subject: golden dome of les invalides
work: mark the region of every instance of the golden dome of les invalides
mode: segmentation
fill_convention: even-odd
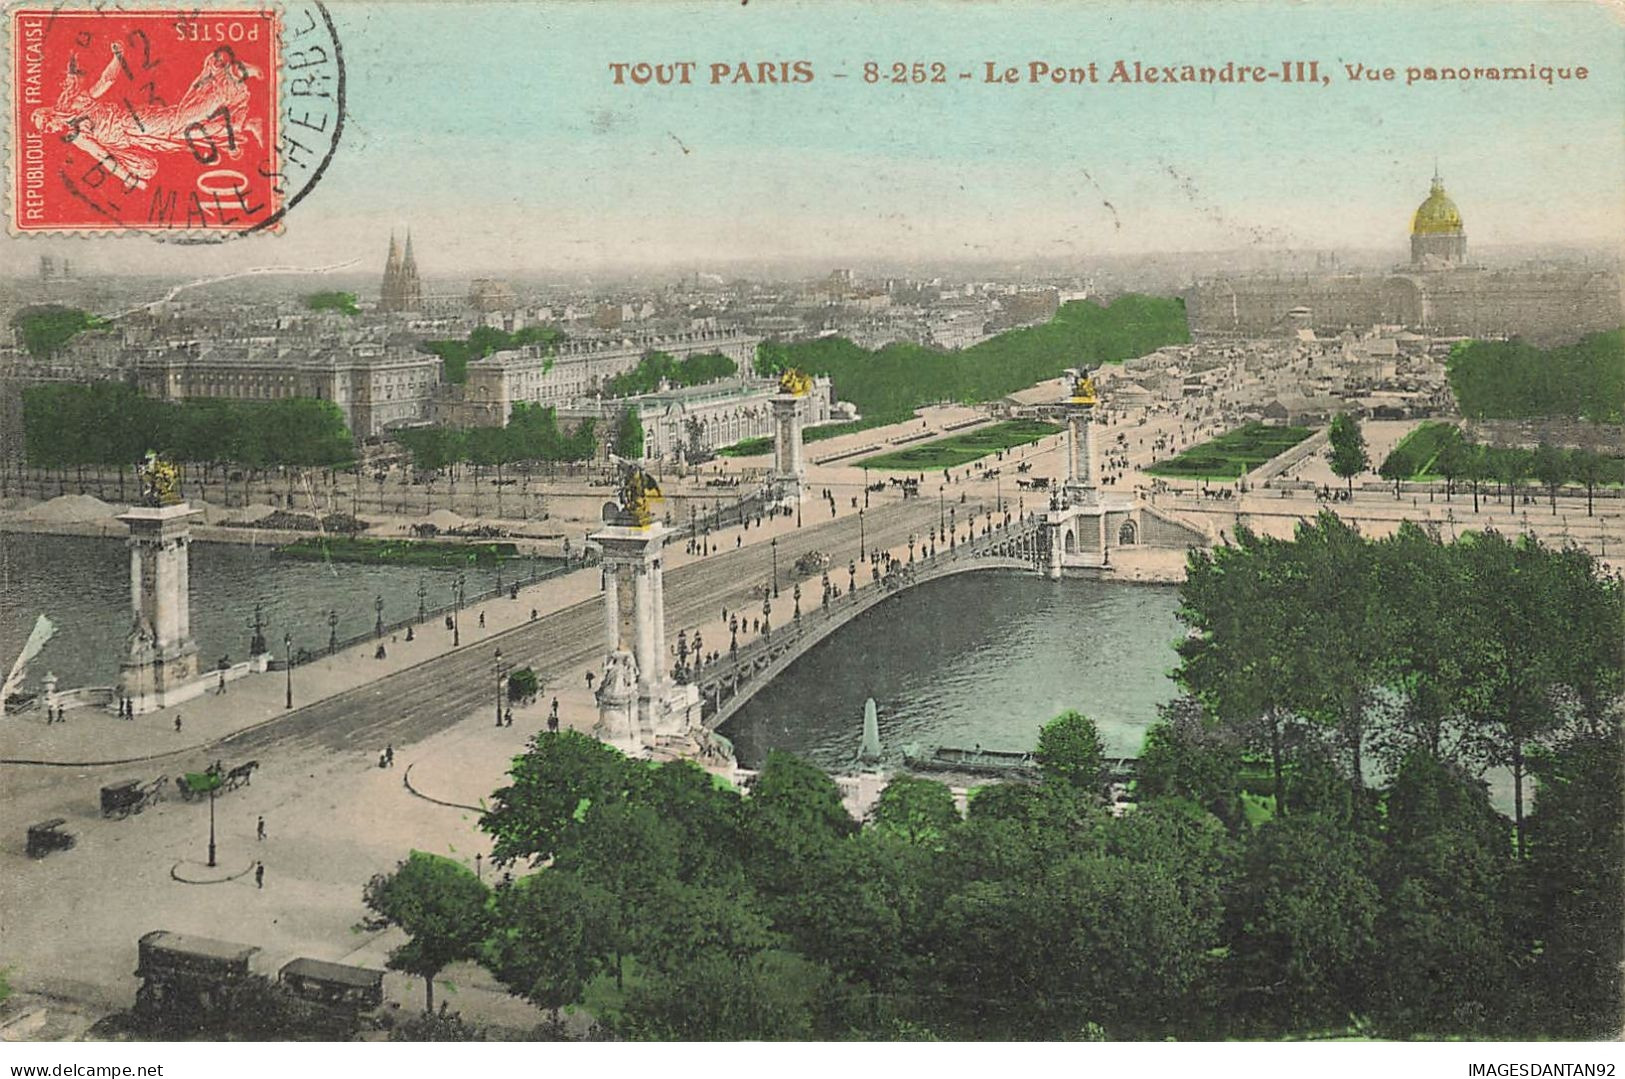
[[[1445,192],[1440,177],[1436,174],[1433,179],[1429,195],[1419,206],[1413,217],[1412,235],[1460,234],[1464,231],[1461,215],[1455,203]]]

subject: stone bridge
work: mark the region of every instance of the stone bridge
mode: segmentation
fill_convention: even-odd
[[[700,688],[703,723],[709,731],[718,729],[759,690],[812,647],[871,608],[906,589],[931,581],[962,573],[991,570],[1042,572],[1049,562],[1043,517],[1031,515],[1006,525],[987,528],[980,536],[907,562],[894,563],[888,572],[864,566],[855,576],[842,567],[832,567],[823,596],[807,597],[786,615],[788,593],[781,598],[763,635],[699,669],[689,680]]]

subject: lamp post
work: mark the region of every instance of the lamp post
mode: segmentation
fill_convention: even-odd
[[[220,782],[220,777],[216,772],[209,773],[211,784],[209,790],[210,828],[208,848],[208,867],[216,867],[215,794]]]
[[[426,581],[421,575],[417,589],[417,595],[419,600],[418,609],[418,622],[420,625],[425,621],[426,615],[425,601],[426,595]]]
[[[382,612],[384,605],[384,601],[380,593],[375,598],[374,604],[376,613],[375,628],[375,634],[377,638],[381,639],[384,631],[384,627],[382,619]]]
[[[849,594],[855,591],[855,574],[856,572],[855,561],[849,559],[848,572],[849,570],[849,587],[848,592]]]
[[[677,666],[674,671],[674,676],[679,685],[686,682],[686,671],[689,648],[686,630],[680,630],[676,645],[678,661]]]
[[[729,628],[731,637],[730,644],[730,656],[736,656],[738,648],[737,636],[739,621],[737,613],[730,615]]]
[[[494,655],[495,689],[495,711],[496,725],[500,727],[503,723],[503,712],[502,689],[503,678],[505,671],[501,648],[496,648]]]
[[[793,591],[793,598],[795,602],[793,616],[795,621],[799,623],[801,616],[799,601],[801,597],[801,587],[799,581],[795,585]]]
[[[830,595],[831,587],[827,568],[823,573],[822,578],[822,592],[821,605],[827,615],[830,599]]]
[[[773,598],[779,597],[779,580],[777,568],[776,552],[777,544],[777,536],[770,541],[770,547],[772,554],[772,563],[773,575],[772,594]]]
[[[945,517],[944,513],[945,501],[945,485],[939,485],[939,523],[938,527],[940,532],[945,526]]]
[[[864,517],[864,511],[860,509],[858,516],[860,529],[860,556],[867,558],[868,556],[866,545]]]
[[[463,573],[459,572],[456,581],[456,600],[454,606],[453,622],[454,636],[454,647],[460,647],[460,611],[463,603],[464,593],[465,577]]]
[[[769,598],[764,595],[762,610],[762,631],[764,639],[770,639],[771,632],[770,627],[771,602]]]
[[[285,634],[284,643],[286,661],[285,665],[286,675],[286,688],[285,709],[292,710],[292,673],[294,662],[292,647],[291,634]]]
[[[482,882],[483,852],[476,852],[474,858],[476,869],[477,882]]]
[[[336,654],[336,629],[338,618],[335,609],[330,609],[328,613],[327,620],[330,629],[329,650],[330,655]]]
[[[866,464],[863,468],[864,496],[864,508],[869,507],[869,498],[868,467]]]
[[[693,670],[695,679],[697,680],[704,661],[702,649],[703,645],[701,632],[697,629],[693,637],[692,650],[694,658]]]

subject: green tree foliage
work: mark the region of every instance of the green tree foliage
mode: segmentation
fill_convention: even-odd
[[[1572,344],[1544,350],[1517,340],[1504,342],[1472,341],[1456,345],[1446,363],[1451,386],[1463,415],[1476,419],[1581,418],[1604,423],[1619,423],[1625,420],[1625,329],[1589,335]]]
[[[894,836],[907,843],[940,846],[960,820],[951,790],[941,782],[908,776],[896,776],[885,788],[871,815],[871,820],[877,830]]]
[[[906,418],[923,405],[944,401],[971,403],[993,400],[1039,381],[1053,378],[1069,367],[1116,362],[1190,340],[1185,311],[1182,301],[1128,294],[1104,308],[1087,300],[1066,303],[1049,323],[1011,330],[960,351],[946,353],[899,341],[872,352],[839,337],[789,343],[765,342],[759,346],[754,369],[761,375],[774,375],[789,367],[829,376],[843,399],[855,402],[867,424],[895,422]]]
[[[502,427],[451,428],[438,426],[405,429],[395,432],[395,439],[413,454],[414,467],[423,471],[439,471],[459,462],[498,467],[525,462],[581,461],[592,458],[597,448],[595,421],[584,420],[568,431],[560,429],[552,406],[516,403],[512,407],[509,423]]]
[[[638,410],[628,406],[622,412],[617,422],[614,438],[614,453],[630,460],[640,460],[644,457],[645,433]]]
[[[499,863],[525,860],[537,865],[553,857],[579,833],[584,805],[615,803],[623,800],[628,789],[643,778],[619,751],[579,732],[566,730],[538,740],[532,750],[516,759],[510,771],[510,784],[494,793],[494,804],[481,820],[481,827],[494,837],[493,860]]]
[[[414,850],[392,873],[375,875],[364,888],[363,900],[370,913],[369,928],[400,927],[411,939],[391,950],[386,964],[391,968],[425,978],[425,1012],[433,1012],[433,980],[448,964],[473,958],[487,935],[486,904],[489,892],[466,867],[450,859]]]
[[[321,291],[306,295],[305,300],[306,307],[313,311],[333,311],[351,316],[361,314],[355,293],[340,291]]]
[[[1378,1023],[1399,1033],[1425,1031],[1432,1034],[1490,1037],[1505,1031],[1515,953],[1508,902],[1513,865],[1506,821],[1490,807],[1485,785],[1459,768],[1418,749],[1405,760],[1386,792],[1386,815],[1375,878],[1382,893],[1382,908],[1375,924],[1377,957],[1372,1005]]]
[[[99,328],[107,324],[105,320],[79,309],[55,304],[27,306],[15,313],[11,320],[12,326],[21,332],[24,349],[34,358],[46,358],[56,353],[74,337],[84,331]]]
[[[354,458],[353,440],[344,423],[342,410],[331,401],[303,398],[257,401],[197,400],[170,402],[150,399],[120,385],[102,383],[87,385],[43,385],[24,390],[25,451],[31,464],[46,466],[128,465],[153,450],[186,462],[218,464],[229,462],[250,468],[293,467],[331,467],[346,464]]]
[[[492,933],[482,946],[481,961],[508,990],[539,1007],[556,1012],[581,998],[589,981],[608,965],[614,900],[606,891],[565,870],[549,868],[532,873],[497,891],[492,915]]]
[[[460,384],[466,382],[468,364],[498,352],[536,344],[551,352],[565,337],[563,332],[551,326],[532,326],[509,332],[482,325],[474,329],[465,340],[443,339],[423,341],[420,346],[426,351],[442,358],[442,378],[446,383]]]
[[[1043,726],[1039,733],[1035,754],[1046,782],[1050,782],[1103,799],[1107,783],[1104,747],[1094,722],[1076,711],[1067,711]]]
[[[1580,725],[1534,763],[1540,784],[1527,830],[1531,851],[1526,873],[1530,934],[1539,950],[1534,963],[1534,986],[1525,996],[1531,1031],[1561,1038],[1589,1039],[1617,1037],[1624,1000],[1619,959],[1625,950],[1625,817],[1618,811],[1625,795],[1625,760],[1620,751],[1622,731],[1619,712],[1613,710],[1596,723]]]
[[[1352,491],[1352,478],[1369,467],[1369,460],[1363,435],[1355,418],[1347,413],[1340,413],[1333,417],[1328,429],[1329,445],[1327,459],[1334,474],[1346,481]]]
[[[507,694],[510,701],[518,702],[534,700],[540,690],[541,684],[538,676],[534,669],[527,666],[515,669],[508,673]]]
[[[736,362],[730,358],[716,353],[694,354],[678,359],[663,351],[652,351],[645,354],[635,368],[609,379],[603,387],[604,396],[617,398],[655,392],[665,383],[673,387],[687,387],[734,376],[738,369]]]

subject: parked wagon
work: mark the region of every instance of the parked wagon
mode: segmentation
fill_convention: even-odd
[[[123,818],[142,811],[146,806],[160,800],[163,789],[168,781],[168,776],[161,776],[150,782],[144,783],[136,778],[102,787],[100,793],[102,816]]]
[[[54,851],[71,849],[76,843],[76,836],[61,830],[66,821],[62,817],[36,823],[28,828],[26,852],[29,857],[39,859]]]

